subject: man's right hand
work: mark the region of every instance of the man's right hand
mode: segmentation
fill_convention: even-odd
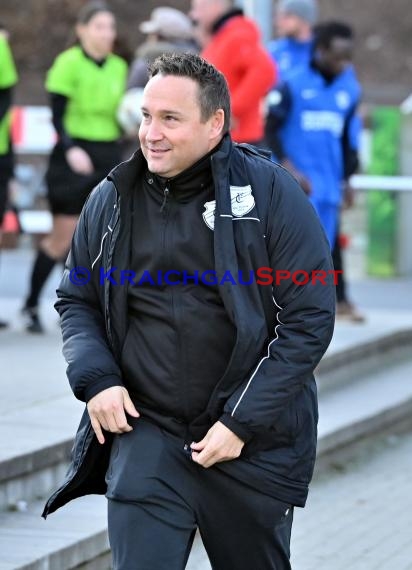
[[[118,386],[114,386],[99,393],[88,401],[87,407],[93,429],[100,444],[104,444],[105,440],[102,429],[110,432],[119,434],[132,431],[133,428],[128,424],[125,412],[132,416],[137,418],[140,416],[133,403],[126,388]]]

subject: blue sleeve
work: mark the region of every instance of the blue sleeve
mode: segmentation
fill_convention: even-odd
[[[362,128],[362,121],[357,109],[357,105],[354,105],[347,117],[345,123],[342,138],[342,148],[344,168],[344,179],[346,180],[359,169],[359,145],[360,135]]]
[[[267,99],[268,109],[268,115],[276,118],[279,125],[282,125],[289,114],[292,102],[292,98],[290,89],[288,83],[284,82],[277,87],[269,92]]]
[[[350,119],[348,128],[349,146],[354,150],[358,150],[360,142],[360,135],[363,127],[362,120],[358,112],[357,111],[353,113]]]

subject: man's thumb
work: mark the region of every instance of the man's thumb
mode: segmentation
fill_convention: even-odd
[[[197,442],[192,442],[190,446],[192,450],[199,451],[200,451],[204,448],[206,444],[206,440],[207,436],[205,436],[201,441]]]
[[[123,400],[124,404],[124,408],[128,414],[136,418],[140,416],[139,412],[136,409],[127,391],[125,389],[124,391],[124,398]]]

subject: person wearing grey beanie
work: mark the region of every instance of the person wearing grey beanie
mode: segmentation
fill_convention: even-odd
[[[296,68],[309,63],[311,53],[313,34],[312,28],[317,19],[318,13],[316,0],[280,0],[277,4],[275,13],[274,24],[277,38],[268,44],[268,50],[273,60],[277,66],[280,80],[285,80],[290,72],[294,72]]]
[[[318,8],[316,0],[280,0],[277,7],[278,11],[284,14],[293,15],[297,17],[311,25],[312,25],[317,21],[318,15]]]

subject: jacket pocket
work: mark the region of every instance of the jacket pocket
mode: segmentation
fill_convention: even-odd
[[[300,429],[299,414],[295,399],[290,403],[276,419],[273,427],[258,432],[245,446],[242,452],[242,456],[249,457],[258,452],[265,450],[291,446],[295,441]]]
[[[299,431],[299,418],[297,402],[294,398],[290,403],[275,421],[272,430],[278,435],[279,439],[284,439],[290,442],[294,441]]]

